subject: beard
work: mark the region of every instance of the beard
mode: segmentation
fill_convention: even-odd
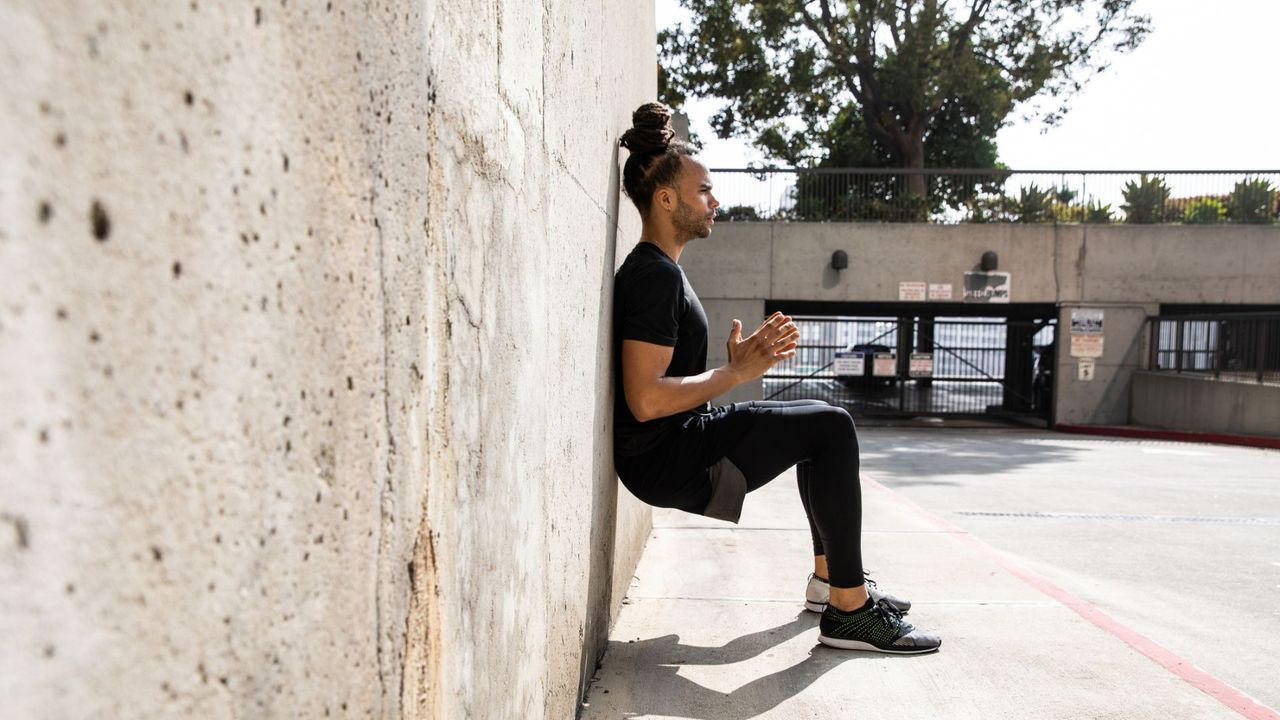
[[[707,238],[710,234],[709,216],[696,213],[693,208],[677,197],[677,206],[672,216],[672,223],[682,240],[696,238]]]

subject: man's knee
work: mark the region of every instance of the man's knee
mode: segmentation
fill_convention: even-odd
[[[851,415],[846,409],[832,406],[829,411],[823,414],[829,416],[828,422],[833,427],[841,431],[853,432],[855,427],[853,419]]]

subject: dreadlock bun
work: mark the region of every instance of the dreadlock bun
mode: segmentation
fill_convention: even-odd
[[[660,187],[669,187],[675,183],[681,171],[683,157],[694,155],[695,149],[689,144],[676,138],[671,123],[672,111],[662,103],[652,102],[641,106],[633,112],[633,127],[621,135],[620,144],[631,152],[624,166],[622,184],[626,193],[636,206],[643,218],[648,216],[654,192]]]
[[[634,155],[651,155],[666,152],[675,137],[675,132],[671,125],[672,111],[662,103],[653,102],[644,104],[633,112],[633,127],[624,133],[620,141],[621,146],[626,148]]]

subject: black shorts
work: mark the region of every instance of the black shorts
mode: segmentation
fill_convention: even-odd
[[[614,459],[619,477],[630,492],[647,504],[678,509],[688,512],[733,522],[738,522],[747,489],[746,477],[726,456],[754,424],[759,410],[764,404],[760,401],[749,401],[716,407],[694,414],[679,426],[672,429],[657,448],[641,457]]]

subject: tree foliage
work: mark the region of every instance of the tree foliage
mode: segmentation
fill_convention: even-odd
[[[1149,17],[1131,13],[1134,0],[681,0],[693,22],[659,34],[664,62],[659,88],[664,102],[679,107],[687,97],[720,97],[725,103],[711,120],[719,137],[746,137],[772,159],[797,166],[926,167],[993,167],[996,163],[995,134],[1017,108],[1052,125],[1067,111],[1066,99],[1105,66],[1110,53],[1133,50],[1149,31]],[[918,194],[924,185],[922,176],[912,187]]]

